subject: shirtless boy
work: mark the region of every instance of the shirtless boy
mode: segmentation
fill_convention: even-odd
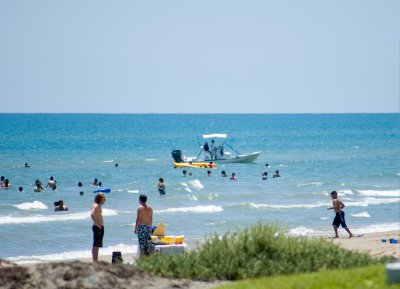
[[[105,202],[106,200],[105,196],[101,193],[98,193],[95,197],[94,203],[92,207],[91,213],[91,217],[93,221],[93,224],[92,228],[93,232],[93,243],[92,254],[93,262],[97,262],[98,258],[99,248],[103,247],[104,225],[102,214],[102,206]]]
[[[329,208],[327,208],[328,210],[333,209],[335,212],[335,217],[332,225],[333,225],[335,236],[334,238],[339,238],[338,231],[338,227],[341,225],[349,234],[349,238],[353,237],[353,235],[349,229],[348,229],[346,224],[345,221],[345,214],[342,210],[345,206],[343,202],[339,199],[337,198],[337,194],[336,190],[331,192],[331,197],[333,201],[333,206]]]
[[[154,249],[154,245],[151,241],[153,209],[148,205],[146,203],[147,199],[146,195],[142,194],[139,198],[140,205],[137,210],[137,215],[134,233],[138,235],[138,239],[140,248],[140,256],[138,257],[142,257],[145,255],[149,255]]]

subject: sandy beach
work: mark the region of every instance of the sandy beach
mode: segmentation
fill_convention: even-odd
[[[332,242],[339,245],[344,248],[348,250],[355,251],[364,252],[374,257],[388,256],[392,256],[396,258],[396,259],[400,259],[400,235],[400,231],[396,230],[397,231],[393,231],[378,233],[373,233],[357,235],[350,239],[348,238],[347,234],[342,234],[339,239],[331,239]],[[389,241],[390,238],[395,238],[393,239],[399,240],[399,243],[395,244],[391,244]],[[382,242],[382,239],[386,240],[386,242]]]
[[[139,270],[134,266],[120,266],[111,264],[111,257],[102,256],[99,263],[92,263],[90,259],[85,259],[66,262],[56,262],[28,265],[17,265],[2,261],[0,264],[0,288],[46,288],[50,289],[63,288],[152,288],[156,289],[171,288],[186,288],[190,289],[211,288],[215,287],[222,282],[204,282],[156,277]],[[376,257],[387,255],[400,259],[400,244],[391,244],[388,239],[393,238],[399,241],[400,235],[400,231],[392,231],[381,233],[373,233],[361,235],[349,239],[343,233],[339,239],[329,239],[332,243],[337,244],[348,250],[364,252]],[[135,254],[123,254],[124,261],[128,263],[134,263]],[[382,242],[383,238],[387,242]]]

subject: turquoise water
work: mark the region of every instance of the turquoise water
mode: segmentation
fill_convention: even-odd
[[[277,222],[287,227],[290,234],[301,235],[332,235],[333,212],[325,210],[331,203],[329,193],[336,189],[345,204],[346,222],[355,233],[387,231],[400,228],[400,133],[399,114],[194,114],[148,114],[142,115],[118,114],[0,114],[0,175],[7,177],[13,186],[8,190],[0,189],[0,257],[23,263],[50,260],[90,257],[92,240],[90,210],[94,198],[92,182],[95,177],[103,182],[103,187],[112,189],[104,206],[105,232],[104,247],[100,254],[110,255],[115,248],[127,253],[136,252],[137,241],[133,231],[139,194],[146,193],[154,210],[154,223],[165,222],[168,234],[185,235],[188,246],[193,246],[205,236],[215,232],[222,233],[259,222]],[[210,178],[203,169],[192,170],[193,176],[182,177],[182,170],[173,168],[171,154],[172,149],[182,149],[186,155],[195,156],[199,152],[197,138],[206,133],[228,133],[227,142],[241,153],[259,151],[263,152],[254,164],[220,164]],[[58,181],[58,189],[54,192],[48,189],[40,193],[33,192],[35,178],[46,184],[51,175]],[[62,198],[70,210],[66,212],[53,212],[53,202]],[[156,187],[159,176],[165,179],[167,195],[160,198]],[[238,180],[234,181],[218,176],[222,170],[236,173]],[[270,173],[267,181],[261,180],[261,173],[266,170]],[[84,196],[79,195],[78,181],[83,183]],[[271,178],[276,169],[280,170],[281,178]],[[18,192],[18,186],[23,186],[24,192]],[[24,168],[25,161],[30,164],[30,168]]]

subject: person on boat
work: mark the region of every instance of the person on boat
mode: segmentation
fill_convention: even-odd
[[[265,171],[262,175],[262,180],[267,180],[268,172]]]
[[[274,173],[273,178],[281,177],[280,176],[279,170],[276,170],[275,175]]]
[[[227,175],[224,169],[222,172],[221,170],[221,176],[223,177],[227,177]]]
[[[213,166],[213,162],[210,162],[208,166],[209,168],[213,168],[214,164]]]
[[[237,180],[236,176],[237,175],[233,172],[230,178],[230,180]]]
[[[210,149],[208,143],[209,142],[206,142],[203,147],[204,151],[208,153],[210,153]]]
[[[215,147],[215,143],[213,139],[211,142],[210,149],[211,160],[212,159],[216,159],[217,153],[217,148]]]
[[[161,195],[159,196],[164,195],[166,194],[165,187],[164,179],[163,178],[159,178],[158,186],[158,190],[160,194]]]

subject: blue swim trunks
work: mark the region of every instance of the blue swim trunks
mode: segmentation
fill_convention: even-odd
[[[159,190],[160,195],[165,195],[166,193],[167,192],[163,189],[159,189],[158,192]]]
[[[138,239],[139,243],[140,249],[144,249],[146,253],[151,252],[149,251],[154,251],[155,246],[151,239],[152,228],[150,226],[144,225],[138,225],[137,230]]]

